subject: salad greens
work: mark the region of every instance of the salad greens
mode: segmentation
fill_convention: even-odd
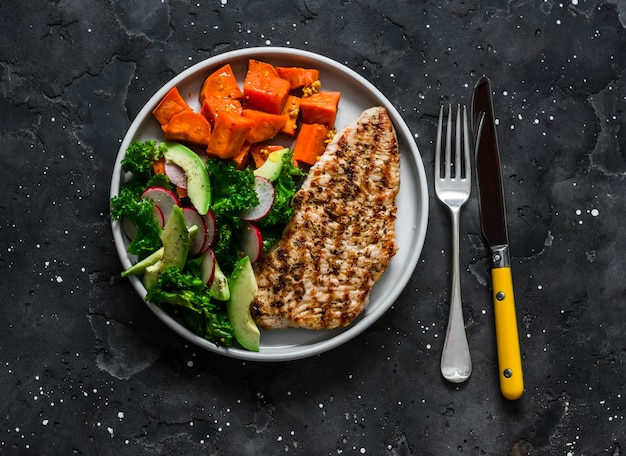
[[[110,213],[114,220],[126,218],[133,223],[138,231],[128,248],[128,252],[137,255],[141,260],[161,247],[160,228],[154,216],[154,202],[149,199],[141,199],[141,192],[151,186],[169,186],[169,181],[165,175],[153,173],[153,163],[163,156],[164,151],[154,140],[143,142],[134,142],[130,145],[122,162],[122,170],[132,174],[132,179],[123,185],[118,196],[111,199],[111,206]]]
[[[167,268],[159,277],[155,286],[149,289],[146,297],[148,301],[159,304],[165,310],[177,315],[187,328],[200,336],[212,341],[218,345],[231,346],[233,342],[233,329],[228,318],[223,302],[212,299],[205,284],[199,277],[199,272],[192,266],[181,272],[177,267]]]
[[[161,307],[194,333],[222,346],[232,346],[234,339],[232,325],[228,318],[225,302],[212,297],[206,284],[202,279],[201,258],[189,256],[182,271],[176,267],[166,268],[159,276],[155,285],[150,287],[145,299]],[[110,199],[110,213],[113,220],[129,220],[135,227],[137,232],[128,246],[128,252],[142,260],[163,246],[160,236],[162,229],[155,217],[155,202],[141,195],[148,187],[159,186],[176,193],[176,186],[170,182],[166,174],[156,172],[153,165],[164,156],[164,148],[154,140],[143,142],[132,142],[122,162],[122,170],[130,174],[130,178],[120,186],[119,195]],[[205,163],[211,179],[212,203],[211,210],[216,218],[216,237],[211,247],[221,270],[229,277],[243,254],[239,246],[244,223],[239,217],[243,211],[259,203],[255,187],[255,178],[252,169],[240,170],[230,161],[210,157]],[[268,215],[256,223],[263,236],[263,251],[269,250],[280,237],[285,226],[294,214],[291,202],[301,180],[306,175],[294,163],[292,150],[283,155],[282,171],[274,183],[275,196],[274,203]],[[180,200],[181,206],[192,206],[188,198],[184,197]]]
[[[291,201],[297,189],[298,183],[301,183],[300,178],[304,178],[306,175],[301,169],[294,165],[293,154],[289,153],[282,155],[283,164],[280,175],[274,183],[275,195],[274,203],[270,212],[266,217],[259,221],[259,225],[261,229],[276,226],[286,225],[293,215],[294,211],[291,205]]]
[[[216,217],[217,238],[213,245],[213,249],[220,266],[225,273],[230,275],[239,258],[238,235],[244,225],[238,215],[248,208],[258,204],[258,198],[254,188],[254,175],[250,169],[238,170],[234,163],[216,158],[207,160],[207,168],[209,172],[213,189],[213,203],[211,209]]]

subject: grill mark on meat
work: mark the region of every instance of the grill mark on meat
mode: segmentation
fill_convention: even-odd
[[[365,111],[350,125],[337,134],[320,159],[311,169],[307,178],[293,199],[294,215],[277,246],[253,265],[259,288],[251,306],[251,313],[257,324],[264,329],[295,327],[314,329],[327,329],[349,325],[362,311],[368,302],[371,289],[383,273],[397,249],[394,228],[397,210],[395,200],[400,184],[398,143],[393,126],[386,110],[380,106]]]

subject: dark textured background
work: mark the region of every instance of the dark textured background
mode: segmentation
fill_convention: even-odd
[[[364,455],[620,455],[626,442],[624,426],[626,336],[624,279],[626,138],[624,134],[626,5],[623,1],[541,0],[440,2],[428,1],[289,1],[7,0],[0,2],[0,196],[0,387],[0,454],[59,454]],[[337,59],[375,84],[399,110],[414,133],[431,185],[436,116],[441,102],[470,102],[472,85],[484,74],[491,78],[501,146],[526,389],[520,401],[508,402],[498,392],[492,311],[485,246],[480,233],[475,192],[462,214],[461,265],[466,321],[475,369],[470,381],[458,387],[444,382],[438,371],[447,315],[449,257],[449,216],[432,195],[427,241],[413,277],[394,306],[366,332],[340,348],[313,358],[287,363],[259,364],[220,357],[189,344],[160,323],[119,275],[121,266],[114,249],[108,214],[109,183],[120,140],[143,104],[169,79],[191,65],[225,51],[264,45],[297,47]]]

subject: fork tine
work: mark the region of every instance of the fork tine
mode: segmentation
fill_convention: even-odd
[[[451,124],[452,120],[451,111],[451,104],[449,104],[448,111],[448,115],[446,133],[446,137],[445,160],[444,165],[445,171],[445,178],[448,179],[451,177]]]
[[[462,149],[461,134],[461,106],[460,104],[457,105],[456,122],[455,150],[454,171],[454,178],[462,178],[461,149]]]
[[[463,109],[463,121],[464,139],[465,171],[464,178],[471,182],[470,153],[470,140],[467,110],[466,106],[464,104]]]
[[[435,175],[436,179],[441,178],[441,148],[442,126],[444,109],[443,104],[440,109],[436,141],[435,160]]]

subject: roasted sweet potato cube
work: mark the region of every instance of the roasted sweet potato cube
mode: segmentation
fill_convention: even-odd
[[[290,82],[279,77],[274,67],[270,64],[252,59],[250,59],[248,69],[244,82],[244,103],[249,107],[273,114],[280,114],[282,110],[290,90]]]
[[[208,97],[240,99],[242,99],[243,93],[236,80],[234,73],[230,64],[227,64],[222,67],[211,74],[204,80],[199,96],[201,106]]]
[[[279,115],[273,114],[251,109],[243,109],[242,115],[251,120],[252,124],[251,128],[247,135],[246,140],[251,143],[257,143],[274,138],[286,123],[287,117],[281,114]]]
[[[295,136],[297,127],[297,123],[299,115],[300,107],[300,98],[293,95],[289,95],[287,99],[283,108],[282,114],[286,116],[286,120],[285,124],[281,130],[281,132],[289,136]]]
[[[317,159],[325,150],[327,143],[329,129],[324,124],[302,124],[295,143],[294,150],[294,159],[298,162],[313,165]]]
[[[235,157],[240,151],[245,141],[252,124],[250,120],[240,115],[227,112],[222,112],[216,119],[207,148],[207,155],[228,159]]]
[[[242,111],[242,106],[239,100],[231,98],[223,98],[211,96],[207,97],[202,105],[201,112],[209,121],[213,126],[217,117],[221,112],[227,112],[238,115],[241,115]]]
[[[236,165],[237,169],[241,170],[245,169],[248,164],[250,159],[250,155],[251,143],[245,141],[238,154],[233,157],[232,160]]]
[[[322,124],[332,129],[334,125],[337,113],[338,105],[340,98],[340,92],[319,92],[302,98],[300,104],[300,109],[302,116],[303,123],[314,124]]]
[[[181,95],[177,87],[172,87],[152,112],[153,115],[161,125],[166,125],[173,116],[183,111],[191,111],[190,107]]]
[[[204,147],[208,145],[209,139],[211,135],[211,127],[207,119],[199,113],[190,110],[188,111],[183,111],[173,116],[168,123],[164,135],[165,141],[176,141]]]
[[[260,167],[267,159],[270,153],[275,151],[284,149],[285,147],[281,145],[256,144],[252,144],[250,148],[250,154],[256,168]]]
[[[290,82],[291,89],[295,89],[303,87],[311,86],[314,82],[319,80],[319,70],[299,67],[280,67],[281,66],[275,68],[280,77]]]

